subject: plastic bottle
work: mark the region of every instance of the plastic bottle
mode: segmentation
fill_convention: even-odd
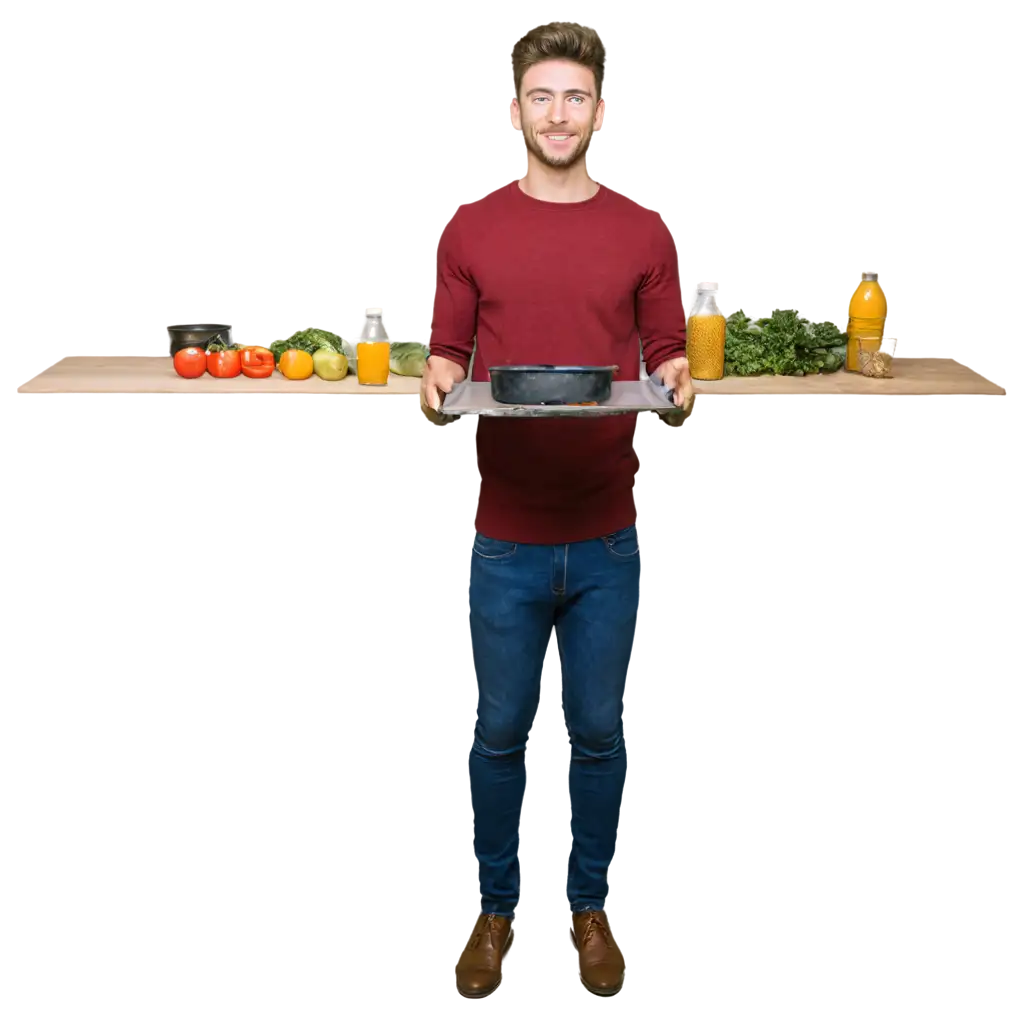
[[[881,344],[887,312],[887,302],[878,280],[878,273],[863,273],[861,282],[851,299],[849,307],[849,318],[847,328],[847,353],[845,370],[859,372],[858,352],[860,346],[866,351],[877,351]]]

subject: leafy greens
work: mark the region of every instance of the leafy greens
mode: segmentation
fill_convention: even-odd
[[[313,324],[293,332],[286,338],[276,338],[267,346],[273,354],[273,362],[281,362],[281,357],[291,348],[296,348],[311,355],[319,349],[327,348],[334,352],[340,352],[342,338],[339,332],[327,327],[317,324]]]
[[[831,321],[813,324],[798,315],[796,310],[774,310],[772,316],[753,322],[740,310],[726,318],[725,374],[740,376],[771,374],[800,376],[810,374],[834,372],[844,365],[846,354],[846,337]]]

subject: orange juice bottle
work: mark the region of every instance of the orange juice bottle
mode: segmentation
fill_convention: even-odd
[[[698,285],[698,295],[687,324],[686,350],[691,378],[698,380],[717,380],[723,378],[726,325],[726,321],[716,303],[718,284],[714,282],[703,282]]]
[[[390,343],[382,321],[382,309],[377,307],[366,308],[366,319],[357,348],[356,365],[358,382],[362,385],[382,386],[387,385],[389,378],[390,354]]]
[[[858,352],[860,348],[866,351],[877,351],[881,343],[887,311],[886,298],[878,282],[878,273],[862,273],[862,281],[850,301],[847,331],[847,353],[845,370],[859,372]]]

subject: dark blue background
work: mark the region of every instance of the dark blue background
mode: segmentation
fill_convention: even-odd
[[[622,851],[614,899],[623,905],[718,904],[1005,904],[1024,900],[1024,534],[972,531],[930,532],[890,529],[882,509],[877,523],[834,531],[701,530],[692,538],[646,531],[647,583],[625,703],[629,738]],[[528,821],[523,830],[523,912],[535,916],[564,913],[561,891],[567,853],[565,740],[561,729],[560,684],[553,661],[543,683],[529,757]]]

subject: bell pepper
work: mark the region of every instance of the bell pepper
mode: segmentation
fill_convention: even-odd
[[[275,368],[275,361],[273,353],[267,348],[256,346],[251,346],[241,349],[241,370],[244,375],[253,378],[267,378],[272,374]]]

